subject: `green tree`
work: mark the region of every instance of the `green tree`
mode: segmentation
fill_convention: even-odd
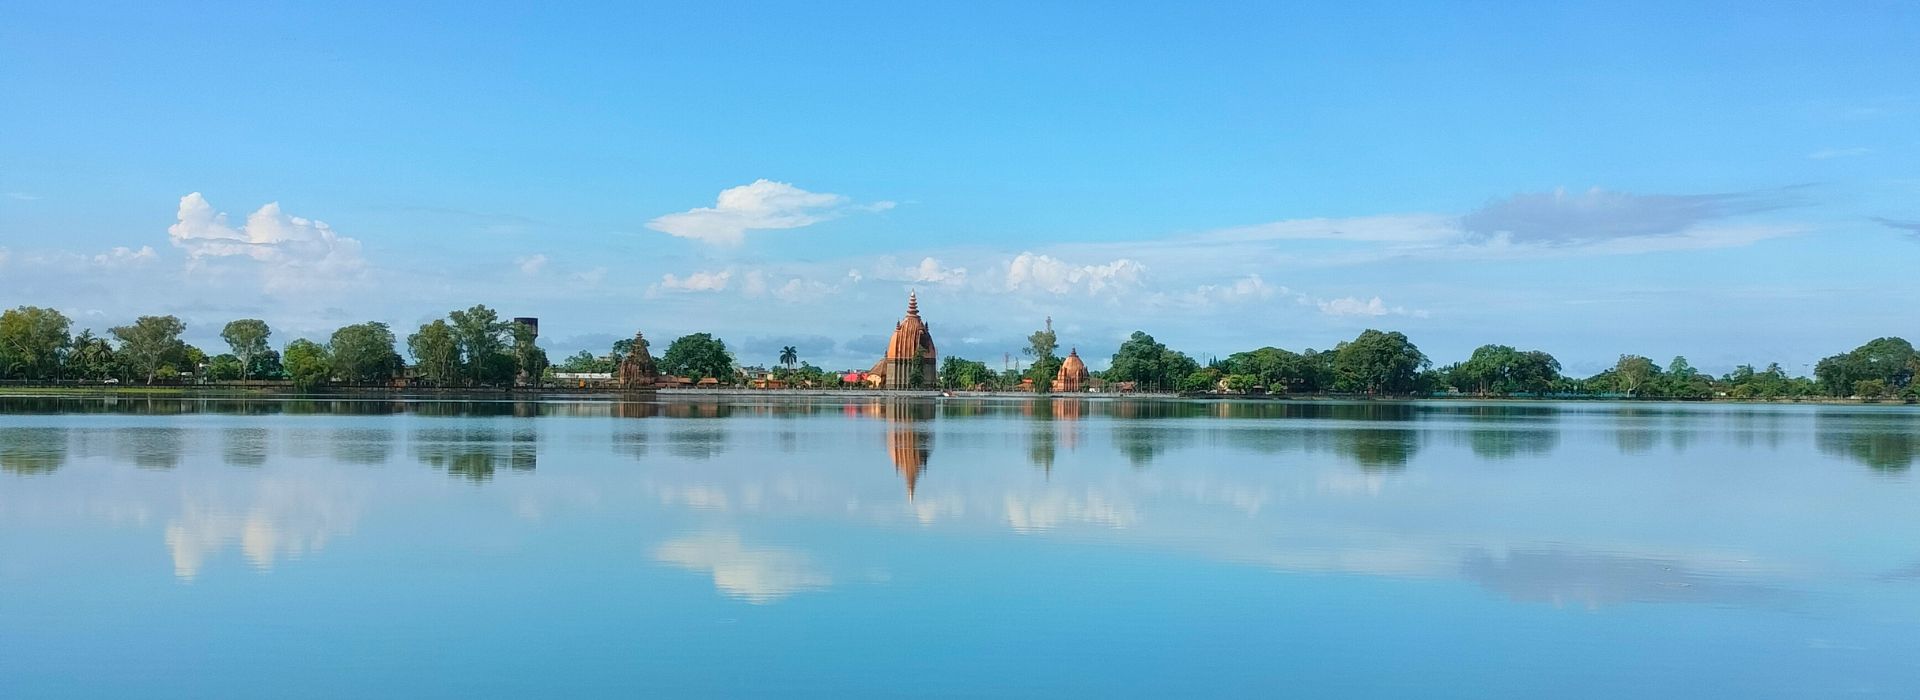
[[[215,381],[230,381],[243,378],[245,367],[235,354],[220,354],[210,359],[206,373],[206,378]]]
[[[507,324],[500,321],[497,312],[483,305],[476,305],[464,311],[454,311],[449,314],[451,329],[466,363],[469,379],[475,383],[483,383],[490,378],[498,378],[499,363],[492,360],[494,356],[502,353],[505,347],[503,336],[507,330]],[[511,365],[509,361],[508,377],[512,374]]]
[[[1063,360],[1057,354],[1057,333],[1052,330],[1050,318],[1046,327],[1031,334],[1028,338],[1028,346],[1021,351],[1033,360],[1026,374],[1038,390],[1047,391]]]
[[[409,352],[421,374],[431,383],[442,386],[452,384],[459,375],[460,365],[460,342],[456,337],[453,327],[443,320],[436,320],[421,326],[417,332],[407,338]]]
[[[180,338],[186,327],[176,316],[164,316],[141,316],[131,325],[111,328],[110,333],[121,342],[118,353],[128,370],[136,376],[145,377],[146,383],[151,384],[161,368],[165,366],[168,360],[178,358],[186,349]]]
[[[1542,351],[1520,351],[1505,345],[1485,345],[1476,349],[1468,360],[1453,366],[1443,373],[1448,384],[1462,391],[1481,394],[1507,395],[1526,392],[1541,393],[1552,391],[1555,384],[1560,378],[1560,363],[1551,355]]]
[[[1858,382],[1868,380],[1878,380],[1894,393],[1901,393],[1912,385],[1916,374],[1920,372],[1920,355],[1908,341],[1895,337],[1881,337],[1868,342],[1851,351],[1823,359],[1815,366],[1814,373],[1822,389],[1831,396],[1846,396],[1853,393]]]
[[[33,379],[50,379],[59,377],[65,355],[72,345],[70,333],[71,321],[62,313],[54,309],[28,306],[21,306],[0,313],[0,376],[12,376]]]
[[[283,355],[286,372],[297,387],[303,389],[310,389],[326,381],[330,375],[332,368],[332,363],[328,349],[312,341],[304,339],[296,339],[287,345]]]
[[[671,343],[659,362],[660,370],[667,374],[692,378],[712,377],[727,382],[733,375],[733,358],[723,342],[707,333],[696,333],[678,338]]]
[[[1246,393],[1261,383],[1255,376],[1248,374],[1228,374],[1223,377],[1226,390],[1236,393]]]
[[[1615,366],[1611,371],[1611,390],[1633,396],[1642,396],[1652,387],[1660,372],[1659,367],[1650,359],[1643,356],[1626,354],[1620,356]]]
[[[993,372],[985,363],[949,356],[942,360],[939,373],[942,387],[950,389],[968,390],[980,385],[987,384],[993,381]]]
[[[331,356],[332,376],[349,382],[364,383],[384,383],[390,380],[402,363],[395,349],[395,337],[386,323],[368,322],[341,327],[331,337],[328,348]]]
[[[227,342],[242,368],[242,379],[249,378],[254,358],[270,350],[269,340],[271,331],[267,323],[258,319],[240,319],[229,322],[223,329],[221,335],[222,339]]]
[[[1187,380],[1199,367],[1198,363],[1185,354],[1172,350],[1143,331],[1136,331],[1117,349],[1104,376],[1108,381],[1133,382],[1142,389],[1165,391],[1169,389],[1187,390]]]
[[[68,373],[85,378],[101,380],[114,375],[118,369],[114,351],[111,345],[106,339],[95,336],[88,328],[75,338],[70,352],[67,357]]]
[[[574,355],[567,357],[556,367],[557,371],[571,373],[610,373],[616,371],[616,362],[608,358],[594,356],[590,351],[582,350]]]
[[[782,348],[779,354],[779,363],[791,368],[798,363],[798,352],[796,347],[789,345]]]
[[[261,379],[282,379],[287,377],[280,353],[276,350],[268,349],[255,356],[249,366],[245,376]]]
[[[1340,389],[1371,394],[1407,394],[1417,389],[1420,372],[1431,363],[1403,333],[1367,329],[1352,341],[1342,343],[1334,349],[1334,367]]]

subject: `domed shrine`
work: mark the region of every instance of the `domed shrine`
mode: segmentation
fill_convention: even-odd
[[[1078,392],[1086,392],[1090,382],[1090,374],[1083,361],[1077,354],[1077,349],[1072,349],[1062,363],[1051,385],[1052,391],[1057,393]]]
[[[917,305],[917,294],[910,294],[906,316],[897,324],[889,342],[885,357],[870,370],[868,380],[875,387],[886,389],[898,389],[933,388],[938,386],[936,367],[936,349],[927,324],[920,317]]]

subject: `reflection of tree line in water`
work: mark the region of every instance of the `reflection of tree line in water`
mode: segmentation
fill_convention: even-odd
[[[1032,465],[1050,471],[1060,451],[1080,448],[1082,418],[1105,417],[1111,443],[1134,467],[1142,470],[1167,453],[1205,442],[1261,453],[1333,453],[1366,470],[1403,468],[1430,441],[1443,433],[1484,460],[1548,455],[1560,445],[1559,408],[1551,405],[1483,405],[1395,403],[1154,402],[1066,399],[1019,401],[882,399],[866,402],[639,402],[623,403],[279,401],[153,399],[85,400],[11,398],[0,401],[0,409],[22,412],[108,412],[159,415],[194,413],[379,415],[398,412],[432,416],[505,417],[564,415],[693,419],[744,416],[797,417],[830,413],[886,419],[886,451],[911,489],[931,456],[934,420],[1017,416],[1029,420],[1025,450]],[[0,428],[0,470],[18,474],[43,474],[57,470],[74,451],[83,456],[110,456],[142,468],[167,469],[178,465],[185,449],[183,431],[156,427],[122,428]],[[1615,447],[1623,454],[1643,454],[1663,445],[1682,452],[1706,433],[1702,420],[1711,415],[1729,420],[1710,429],[1738,445],[1778,447],[1795,415],[1765,411],[1704,414],[1683,409],[1631,406],[1609,410]],[[474,481],[489,480],[497,470],[531,471],[537,464],[537,431],[525,425],[420,428],[411,434],[410,454],[422,463]],[[1903,470],[1920,461],[1920,415],[1893,411],[1814,411],[1814,442],[1822,452],[1885,471]],[[392,430],[377,428],[284,429],[285,454],[298,458],[324,457],[349,464],[378,464],[388,461],[396,441]],[[612,439],[614,452],[641,459],[656,447],[680,459],[711,459],[731,444],[724,424],[682,425],[655,435],[646,430],[616,429]],[[228,465],[256,467],[267,463],[272,430],[253,426],[220,429],[222,460]],[[1339,427],[1245,424],[1231,425],[1157,420],[1200,417],[1243,419],[1323,419],[1358,423]],[[783,451],[798,449],[795,431],[777,432]]]

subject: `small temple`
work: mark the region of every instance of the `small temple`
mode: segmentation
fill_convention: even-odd
[[[620,359],[618,367],[617,378],[621,387],[628,389],[651,387],[659,380],[659,373],[648,348],[648,343],[641,332],[637,332],[626,357]]]
[[[1077,354],[1077,348],[1070,350],[1069,355],[1065,358],[1051,383],[1051,390],[1056,393],[1085,392],[1090,384],[1091,376],[1083,361]]]
[[[917,293],[910,293],[906,316],[897,324],[889,341],[885,357],[875,364],[866,377],[866,381],[875,388],[899,389],[933,388],[938,386],[935,346],[929,328],[920,316],[917,304]]]

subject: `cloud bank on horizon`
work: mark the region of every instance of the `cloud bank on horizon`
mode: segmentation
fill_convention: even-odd
[[[1907,83],[1920,10],[1765,8],[1718,46],[1688,41],[1685,28],[1712,13],[1683,7],[1659,24],[1616,25],[1608,6],[1577,3],[1519,18],[1406,7],[1392,22],[1343,8],[1181,7],[1173,16],[1118,7],[1097,32],[1061,32],[1084,19],[1054,8],[946,17],[936,8],[892,8],[886,33],[850,11],[768,9],[723,31],[703,9],[662,9],[642,23],[558,10],[576,30],[560,45],[505,17],[438,30],[449,41],[522,46],[499,57],[433,53],[409,64],[378,58],[382,32],[437,25],[438,18],[400,10],[373,36],[349,14],[252,7],[201,22],[142,7],[108,24],[85,6],[0,15],[23,32],[0,49],[0,78],[44,109],[0,111],[0,131],[37,136],[0,142],[0,283],[10,304],[55,305],[96,331],[151,312],[182,315],[194,343],[217,348],[217,326],[234,317],[265,317],[281,342],[372,319],[411,328],[474,302],[542,319],[550,352],[598,349],[639,329],[656,339],[709,330],[737,345],[745,362],[790,343],[824,366],[865,366],[914,289],[943,348],[983,361],[1014,353],[1047,316],[1095,367],[1136,328],[1202,358],[1266,345],[1327,348],[1369,326],[1403,330],[1442,363],[1490,341],[1552,351],[1576,374],[1608,364],[1619,353],[1688,357],[1704,369],[1777,361],[1795,368],[1878,335],[1917,335],[1920,185],[1907,166],[1919,154],[1920,98]],[[251,26],[299,26],[335,59],[240,39],[255,60],[233,63],[230,52],[154,49],[168,29],[240,36]],[[1370,32],[1329,44],[1324,29],[1354,26]],[[504,100],[533,75],[540,100]],[[932,26],[974,37],[956,50]],[[256,86],[244,102],[221,93],[231,84]],[[135,77],[111,70],[135,62],[150,69]]]

